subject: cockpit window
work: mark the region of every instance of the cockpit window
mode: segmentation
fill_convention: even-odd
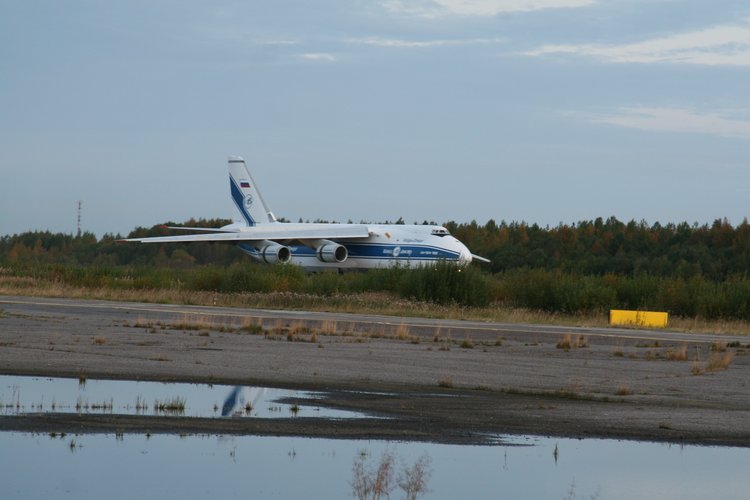
[[[431,235],[439,236],[441,237],[450,235],[450,234],[447,229],[443,228],[432,229]]]

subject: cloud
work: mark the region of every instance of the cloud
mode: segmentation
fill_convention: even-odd
[[[305,60],[312,61],[332,62],[336,62],[337,58],[333,54],[327,53],[304,53],[299,55],[299,57]]]
[[[721,113],[703,113],[688,109],[651,107],[625,107],[619,109],[617,113],[607,115],[589,116],[589,120],[593,122],[651,131],[703,134],[745,139],[750,139],[750,121],[737,119]]]
[[[750,66],[750,23],[746,21],[744,25],[728,25],[714,26],[701,30],[652,39],[636,43],[619,45],[546,45],[522,54],[530,56],[540,56],[554,54],[568,54],[592,57],[606,62],[621,63],[671,63],[722,66]]]
[[[554,8],[575,8],[594,4],[598,0],[386,0],[383,5],[392,12],[428,17],[440,17],[450,15],[479,16],[494,16],[501,13],[533,11]]]
[[[501,43],[505,41],[500,38],[484,38],[462,39],[448,39],[426,40],[419,41],[415,40],[391,39],[387,39],[375,37],[368,37],[364,38],[353,38],[346,40],[350,43],[374,46],[382,47],[405,48],[427,48],[476,44],[484,44]]]

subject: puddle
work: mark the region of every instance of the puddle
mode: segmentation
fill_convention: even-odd
[[[0,432],[0,458],[4,498],[132,498],[137,497],[196,498],[353,498],[356,470],[374,474],[386,453],[393,457],[394,474],[390,498],[404,498],[397,481],[425,457],[425,493],[418,498],[628,499],[633,498],[700,499],[704,498],[745,499],[750,488],[750,477],[746,473],[750,449],[594,439],[563,439],[532,436],[495,436],[490,446],[479,446],[292,437],[143,434],[81,434]],[[0,376],[0,414],[13,415],[41,412],[84,412],[100,414],[167,414],[155,402],[184,400],[184,408],[177,415],[222,418],[222,414],[245,418],[292,418],[295,414],[285,398],[293,398],[299,406],[296,415],[354,419],[363,415],[323,408],[315,402],[320,393],[266,388],[218,385],[92,380],[80,385],[77,379]]]
[[[564,439],[529,436],[496,436],[491,446],[465,446],[427,443],[256,436],[105,434],[81,434],[0,432],[3,495],[12,498],[112,498],[155,497],[180,498],[232,497],[273,498],[353,498],[357,469],[366,475],[376,473],[384,457],[391,455],[394,473],[390,498],[405,498],[398,481],[424,459],[424,490],[419,498],[627,499],[632,498],[700,499],[704,498],[745,499],[750,488],[750,477],[746,473],[750,452],[747,448],[711,447],[597,439]],[[0,376],[0,414],[13,415],[42,412],[85,412],[99,414],[179,414],[187,417],[292,418],[296,415],[335,418],[355,418],[363,415],[324,408],[315,403],[321,393],[264,388],[218,385],[92,380],[80,385],[77,379]],[[181,410],[162,409],[160,402],[184,401]],[[292,398],[299,406],[296,414],[286,398]]]
[[[365,414],[328,408],[315,404],[322,393],[271,388],[199,384],[101,380],[90,379],[80,383],[77,379],[15,376],[0,376],[0,415],[22,415],[28,413],[72,413],[138,415],[165,415],[195,417],[217,417],[274,418],[312,417],[343,419],[370,417]],[[304,400],[305,403],[286,403],[289,399]]]
[[[425,499],[486,499],[509,498],[540,499],[621,499],[644,498],[677,499],[746,499],[750,486],[750,477],[746,472],[750,450],[742,448],[683,446],[628,441],[559,439],[528,436],[514,438],[515,445],[479,446],[278,437],[240,436],[193,436],[124,434],[57,435],[0,432],[0,450],[4,498],[184,498],[312,498],[345,499],[356,498],[353,493],[354,465],[360,460],[366,473],[376,471],[384,453],[392,454],[395,473],[390,498],[406,498],[394,480],[407,468],[411,468],[423,457],[428,457]]]

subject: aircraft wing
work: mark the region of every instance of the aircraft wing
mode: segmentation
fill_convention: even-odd
[[[491,260],[474,254],[472,254],[472,260],[476,260],[480,262],[489,263],[491,263]]]
[[[198,227],[178,226],[163,226],[164,228],[173,230],[188,231],[200,232],[213,233],[230,233],[237,232],[237,229],[213,228]]]
[[[272,240],[304,240],[327,239],[354,239],[367,238],[369,234],[368,225],[354,224],[271,224],[244,228],[230,232],[218,228],[213,233],[196,234],[176,236],[167,236],[123,239],[117,241],[124,242],[157,243],[180,242],[234,242]]]

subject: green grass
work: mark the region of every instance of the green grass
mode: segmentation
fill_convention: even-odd
[[[167,413],[184,413],[185,407],[185,399],[178,397],[174,397],[171,399],[162,401],[160,400],[155,400],[153,408],[157,411]]]
[[[608,307],[648,307],[671,311],[670,328],[685,331],[750,334],[750,294],[750,280],[738,279],[721,283],[673,278],[654,278],[639,284],[644,277],[601,276],[589,277],[543,270],[507,272],[492,276],[472,267],[462,269],[448,264],[424,269],[389,269],[339,275],[334,273],[306,274],[295,266],[232,265],[228,267],[204,266],[185,269],[163,269],[150,266],[70,266],[43,264],[6,266],[0,276],[0,294],[61,297],[258,308],[311,310],[522,323],[555,324],[571,326],[606,326]],[[642,285],[644,290],[637,301],[624,292]],[[249,321],[244,327],[250,333],[263,333],[260,325]],[[700,292],[698,298],[690,298],[693,292]],[[674,316],[681,311],[691,316]]]

